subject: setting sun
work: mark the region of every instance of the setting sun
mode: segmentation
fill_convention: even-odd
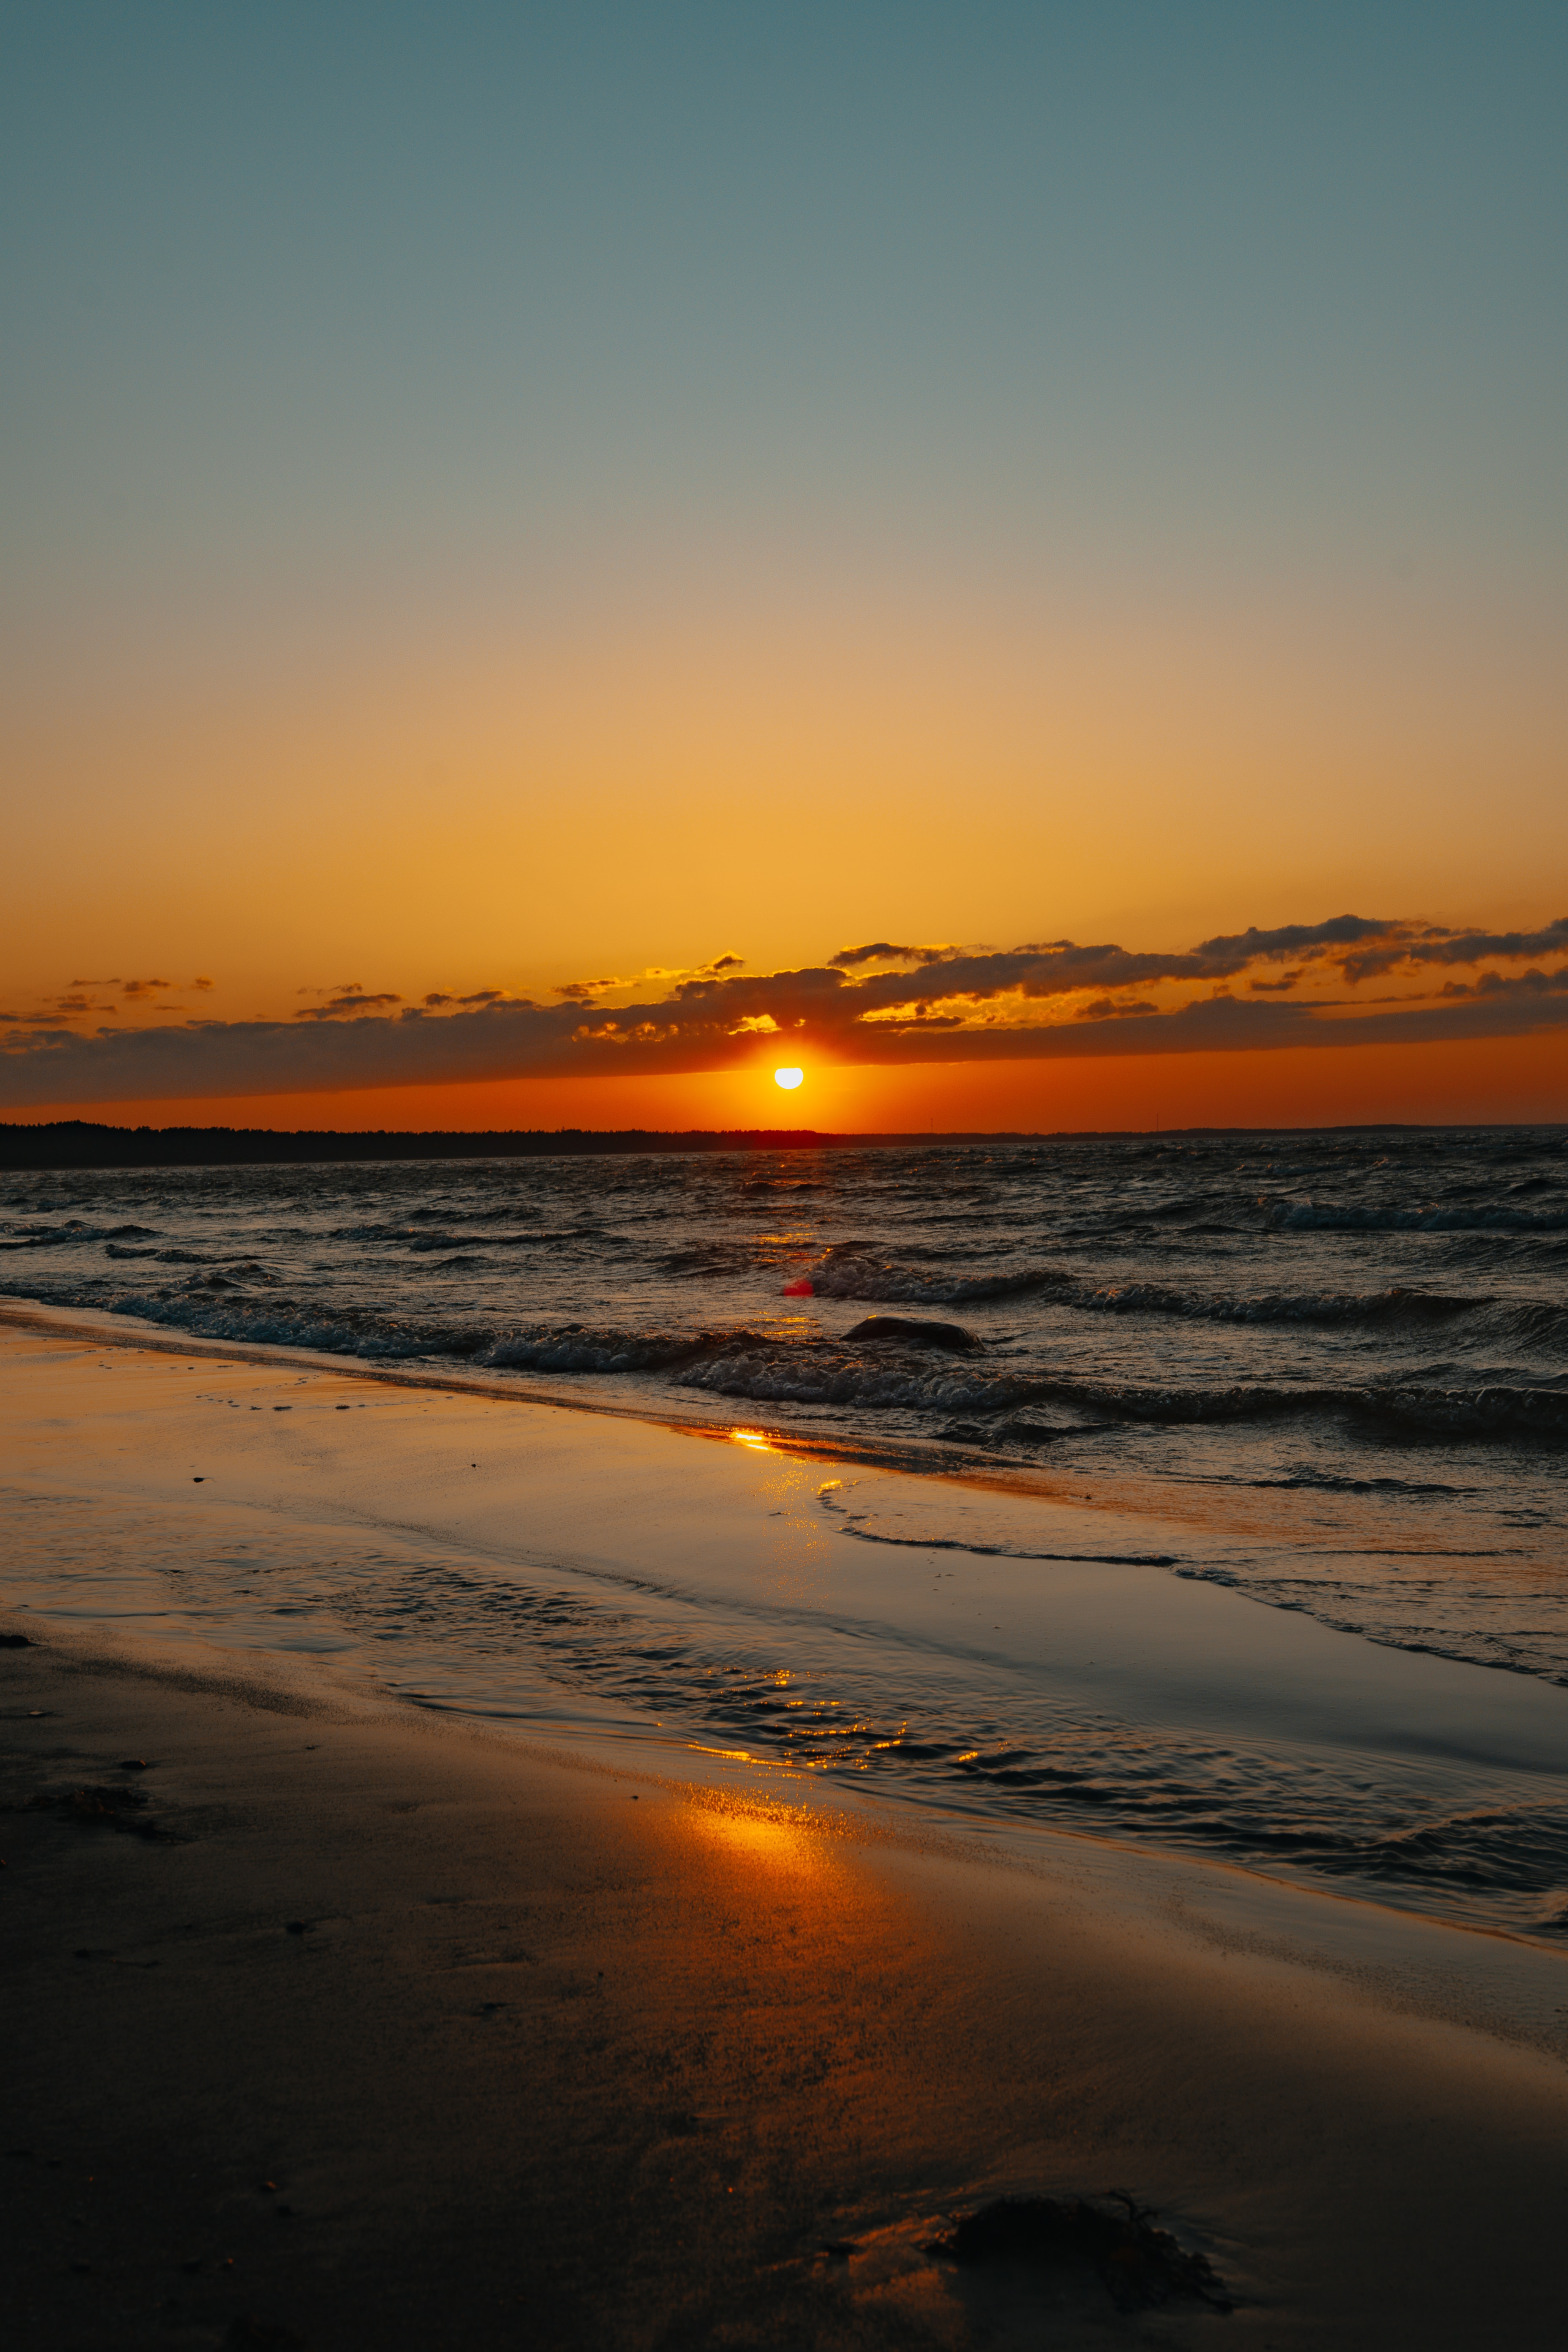
[[[794,1090],[802,1084],[804,1073],[800,1068],[781,1068],[774,1071],[775,1084],[787,1090]]]

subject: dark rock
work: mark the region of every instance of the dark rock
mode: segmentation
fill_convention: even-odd
[[[931,1320],[893,1316],[871,1316],[845,1334],[846,1341],[865,1343],[885,1341],[939,1348],[951,1352],[969,1352],[981,1344],[977,1335],[958,1325]]]
[[[34,1645],[29,1637],[18,1633],[0,1633],[0,1648],[17,1649]]]
[[[1094,2199],[1004,2198],[982,2207],[925,2247],[925,2252],[963,2266],[998,2263],[1096,2275],[1120,2310],[1153,2308],[1177,2301],[1200,2302],[1220,2312],[1234,2308],[1206,2257],[1186,2251],[1170,2233],[1155,2227],[1152,2213],[1118,2191]]]

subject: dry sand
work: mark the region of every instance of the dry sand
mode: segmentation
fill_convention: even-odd
[[[1203,1865],[1043,1835],[1010,1859],[877,1806],[824,1807],[801,1781],[613,1743],[551,1755],[390,1704],[309,1664],[14,1610],[3,1622],[31,1642],[0,1652],[5,1788],[6,2208],[13,2235],[0,2290],[9,2344],[78,2352],[157,2346],[453,2347],[1082,2346],[1554,2347],[1562,2340],[1561,2217],[1568,2185],[1568,1965],[1555,1953]],[[960,2265],[925,2250],[950,2218],[1004,2194],[1067,2198],[1119,2188],[1209,2258],[1235,2305],[1122,2309],[1094,2273]],[[166,1364],[38,1336],[5,1343],[12,1394],[48,1406],[62,1511],[93,1488],[158,1504]],[[692,1523],[735,1506],[723,1449],[679,1443]],[[320,1471],[301,1453],[274,1506],[302,1517]],[[109,1380],[125,1444],[109,1446],[94,1384]],[[211,1479],[242,1474],[239,1439]],[[37,1468],[38,1426],[12,1452]]]

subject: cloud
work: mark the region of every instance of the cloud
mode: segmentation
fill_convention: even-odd
[[[452,1007],[480,1007],[504,1003],[512,1003],[526,1006],[531,1005],[532,1000],[511,997],[508,991],[492,988],[472,992],[461,996],[439,992],[428,992],[422,1000],[422,1006],[433,1010]]]
[[[929,946],[900,945],[883,941],[841,950],[829,960],[831,966],[848,970],[876,963],[896,961],[931,962],[958,951],[941,945]]]
[[[1344,960],[1345,977],[1353,982],[1386,973],[1399,966],[1474,964],[1484,958],[1517,959],[1535,955],[1568,952],[1568,916],[1530,932],[1497,933],[1426,928],[1403,935],[1393,929],[1386,940]]]
[[[729,954],[687,974],[644,975],[639,1000],[614,1007],[595,1000],[611,982],[566,983],[547,1006],[488,987],[460,997],[432,990],[419,1005],[348,983],[286,1020],[231,1022],[185,1016],[178,1024],[85,1032],[58,1022],[45,1032],[13,1031],[0,1050],[0,1106],[256,1095],[599,1074],[670,1074],[715,1071],[752,1061],[763,1039],[786,1041],[791,1058],[891,1065],[1434,1042],[1568,1029],[1568,966],[1449,979],[1438,993],[1362,1003],[1342,990],[1348,959],[1388,954],[1410,971],[1486,957],[1490,965],[1555,949],[1568,959],[1568,920],[1509,934],[1343,915],[1322,923],[1240,931],[1171,953],[1051,939],[1006,950],[935,948],[902,951],[905,969],[878,970],[891,943],[873,942],[822,965],[751,975]],[[1268,968],[1288,955],[1293,971],[1273,978]]]
[[[1438,993],[1443,1000],[1461,999],[1527,1002],[1555,995],[1568,995],[1568,968],[1549,973],[1533,968],[1520,975],[1504,976],[1494,972],[1483,972],[1474,983],[1447,982]]]
[[[1242,933],[1220,936],[1199,944],[1198,954],[1219,958],[1232,958],[1242,962],[1273,958],[1295,958],[1302,953],[1333,946],[1351,946],[1369,938],[1385,936],[1403,928],[1388,921],[1345,914],[1314,925],[1291,925],[1268,929],[1250,928]]]
[[[394,992],[367,993],[357,982],[348,985],[320,1006],[300,1008],[293,1016],[294,1020],[319,1022],[368,1013],[403,1003],[401,996]]]
[[[581,1004],[591,1003],[604,993],[628,985],[612,975],[594,980],[557,984],[554,993],[570,1002]]]
[[[1238,959],[1242,962],[1284,960],[1333,965],[1351,985],[1401,969],[1474,964],[1485,958],[1517,959],[1544,954],[1568,953],[1568,917],[1558,918],[1535,930],[1501,933],[1414,921],[1371,918],[1347,914],[1313,925],[1293,925],[1220,936],[1201,943],[1197,953],[1220,960]],[[1248,984],[1257,992],[1272,984],[1256,979]]]
[[[606,994],[651,983],[675,983],[678,993],[708,987],[731,973],[738,973],[745,967],[746,959],[734,953],[725,953],[698,968],[651,966],[634,978],[611,976],[556,985],[554,993],[568,1002],[586,1005],[593,1003]]]

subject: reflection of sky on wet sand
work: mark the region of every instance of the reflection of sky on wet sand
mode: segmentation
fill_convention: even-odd
[[[771,1571],[766,1588],[778,1605],[805,1606],[830,1596],[839,1559],[831,1528],[824,1525],[817,1503],[821,1480],[816,1465],[785,1453],[764,1429],[739,1425],[728,1432],[729,1442],[750,1456],[772,1456],[778,1471],[760,1490],[767,1530],[784,1539],[770,1544]],[[776,1679],[788,1681],[787,1673]]]
[[[416,1386],[402,1391],[312,1368],[83,1351],[18,1340],[2,1358],[18,1436],[9,1473],[25,1538],[7,1584],[13,1607],[299,1660],[329,1661],[335,1678],[543,1738],[663,1744],[679,1775],[858,1789],[995,1828],[1054,1827],[1196,1851],[1532,1932],[1558,1932],[1567,1697],[1540,1682],[1375,1647],[1292,1611],[1260,1607],[1213,1583],[1130,1562],[1153,1539],[1185,1547],[1191,1535],[1115,1513],[845,1465],[842,1478],[772,1447],[750,1423],[703,1436]],[[70,1415],[50,1404],[55,1379],[71,1382]]]
[[[689,1817],[693,1833],[729,1855],[772,1872],[784,1871],[796,1876],[825,1877],[837,1867],[821,1818],[782,1808],[763,1812],[750,1804],[737,1803],[717,1791],[693,1809]]]

